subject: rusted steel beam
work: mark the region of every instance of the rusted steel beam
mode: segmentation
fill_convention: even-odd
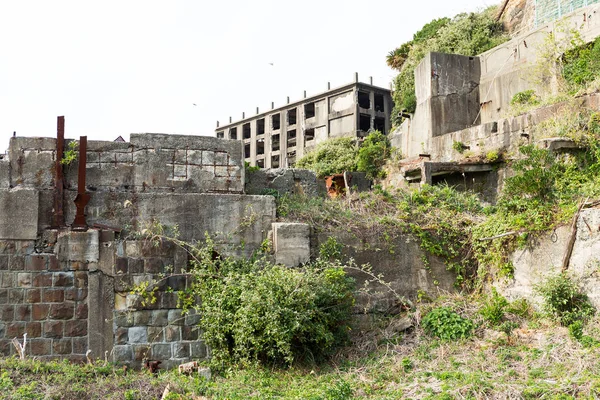
[[[56,153],[55,176],[54,210],[54,228],[61,228],[66,226],[65,222],[63,205],[64,203],[64,176],[62,160],[64,153],[64,143],[65,121],[64,116],[57,116],[57,132]]]
[[[77,209],[74,222],[72,226],[72,230],[79,231],[86,231],[88,228],[85,217],[85,208],[91,197],[86,191],[86,166],[87,144],[87,136],[81,136],[79,146],[79,157],[78,180],[78,193],[74,201]]]

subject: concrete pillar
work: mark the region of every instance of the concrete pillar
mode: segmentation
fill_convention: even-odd
[[[327,90],[330,90],[331,89],[331,85],[330,82],[327,82]]]
[[[242,112],[242,119],[245,119],[245,112]]]
[[[370,75],[369,80],[370,85],[373,85],[373,77],[371,76]]]
[[[218,120],[217,120],[216,124],[217,128],[221,125],[220,124]]]
[[[256,110],[256,114],[259,114],[259,108],[257,105]]]
[[[369,111],[370,119],[370,129],[374,129],[375,108],[374,96],[374,92],[370,90],[369,95],[370,107]],[[371,80],[372,82],[372,77]]]
[[[359,79],[358,72],[355,72],[354,82],[357,83],[359,82]]]
[[[307,93],[305,89],[304,92],[303,97],[306,98],[307,97]]]
[[[229,123],[232,123],[232,118],[230,115],[229,119]]]
[[[287,104],[291,103],[290,102],[290,98],[291,97],[287,96]]]
[[[91,357],[95,359],[98,358],[103,359],[106,351],[110,352],[113,348],[114,343],[113,322],[113,315],[115,294],[114,289],[114,278],[106,275],[100,271],[97,271],[88,273],[88,349],[92,351]]]
[[[274,109],[274,102],[271,102],[271,109]]]

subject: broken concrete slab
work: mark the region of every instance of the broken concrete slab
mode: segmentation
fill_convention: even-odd
[[[37,238],[38,226],[39,191],[32,189],[27,189],[21,187],[17,188],[0,190],[0,239],[7,240],[34,240]]]
[[[276,263],[285,265],[289,267],[295,267],[301,265],[310,261],[310,228],[308,224],[298,223],[273,223],[273,244]]]
[[[99,231],[95,230],[89,230],[85,232],[63,232],[59,234],[55,251],[58,256],[59,261],[64,262],[96,263],[98,262],[100,253],[99,236]]]

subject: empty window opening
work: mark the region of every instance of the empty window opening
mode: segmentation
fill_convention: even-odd
[[[264,139],[258,139],[256,143],[256,151],[257,155],[263,155],[265,151],[265,146]]]
[[[287,113],[287,120],[289,125],[293,125],[297,123],[297,110],[295,107],[294,109],[288,110]]]
[[[246,139],[250,139],[251,137],[251,130],[250,123],[247,123],[243,125],[243,138]]]
[[[232,128],[230,131],[230,139],[235,140],[239,139],[238,138],[237,133],[237,128]]]
[[[385,118],[377,117],[375,117],[374,120],[374,129],[379,131],[384,134],[386,134],[385,127]]]
[[[310,142],[314,140],[315,136],[315,129],[307,129],[305,132],[305,142]]]
[[[287,132],[287,146],[288,148],[296,146],[296,130],[292,130]]]
[[[360,114],[359,123],[359,130],[366,132],[371,128],[371,120],[370,115],[364,114]]]
[[[272,128],[273,130],[277,130],[280,129],[281,124],[280,123],[280,114],[276,114],[271,116]]]
[[[256,121],[257,127],[257,135],[261,135],[265,133],[265,119],[263,118]]]
[[[220,131],[222,132],[217,132],[217,138],[224,138],[224,131]]]
[[[360,108],[366,109],[370,109],[371,105],[370,104],[369,93],[359,91],[358,94],[358,103]]]
[[[291,151],[287,153],[287,159],[288,167],[290,167],[290,168],[294,166],[296,161],[296,151]]]
[[[280,135],[273,135],[271,139],[272,149],[272,151],[278,151],[280,148]]]
[[[377,92],[374,96],[374,102],[375,110],[379,112],[384,112],[384,96],[381,94],[377,94]]]
[[[315,117],[315,103],[313,102],[314,103],[309,103],[304,105],[305,120],[306,119],[307,119]]]
[[[251,157],[251,145],[249,144],[245,144],[244,149],[244,157],[247,159]]]
[[[265,168],[265,161],[264,159],[260,159],[256,161],[257,166],[260,168]]]
[[[280,159],[279,155],[275,155],[277,156],[272,156],[271,161],[271,168],[279,168],[280,164]]]

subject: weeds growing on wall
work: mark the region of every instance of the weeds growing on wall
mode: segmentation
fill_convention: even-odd
[[[495,18],[496,7],[491,7],[479,13],[460,14],[451,19],[444,18],[432,21],[424,26],[421,31],[416,33],[412,41],[405,43],[388,55],[387,61],[389,66],[400,71],[395,79],[394,98],[395,106],[393,114],[395,124],[400,122],[399,112],[404,111],[411,113],[415,111],[416,105],[414,70],[428,52],[442,52],[473,56],[484,52],[508,40],[508,36],[503,33],[501,24]]]

